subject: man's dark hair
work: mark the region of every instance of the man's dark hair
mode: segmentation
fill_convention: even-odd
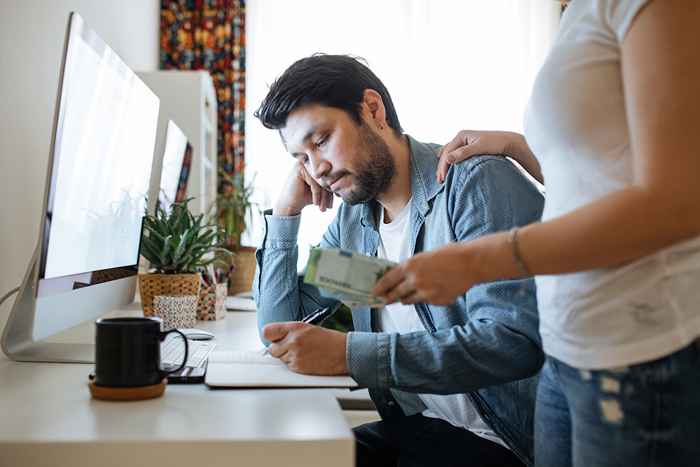
[[[309,104],[317,104],[346,111],[357,123],[361,124],[361,104],[365,89],[371,89],[380,94],[385,107],[388,126],[401,133],[402,129],[392,101],[388,91],[376,75],[356,58],[344,55],[315,54],[294,62],[272,85],[267,95],[254,115],[269,129],[278,129],[284,127],[290,113],[302,106]]]

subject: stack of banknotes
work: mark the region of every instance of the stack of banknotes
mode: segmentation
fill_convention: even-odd
[[[331,248],[313,248],[310,253],[303,282],[325,289],[328,295],[341,301],[348,306],[352,308],[363,306],[380,307],[384,305],[382,301],[371,294],[371,290],[379,279],[396,264],[390,261],[350,251]]]

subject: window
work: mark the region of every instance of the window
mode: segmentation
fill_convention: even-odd
[[[249,0],[247,4],[246,83],[246,174],[249,179],[256,175],[256,199],[264,209],[272,207],[293,163],[292,157],[286,153],[277,133],[264,128],[253,115],[272,82],[294,61],[317,52],[349,54],[362,57],[388,88],[405,131],[420,141],[440,143],[448,142],[460,129],[498,129],[522,132],[523,115],[534,77],[544,59],[558,27],[560,7],[558,2],[542,0],[355,0],[351,2],[311,0]],[[299,241],[299,267],[305,264],[310,246],[317,243],[334,215],[334,210],[322,214],[314,206],[304,209]],[[258,246],[262,239],[262,220],[255,219],[246,238],[248,244]]]

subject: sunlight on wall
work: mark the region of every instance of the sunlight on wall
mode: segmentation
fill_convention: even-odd
[[[532,83],[556,33],[560,9],[559,2],[538,0],[476,0],[455,2],[446,0],[357,0],[350,2],[307,0],[249,0],[247,4],[246,150],[247,176],[249,180],[256,174],[256,198],[263,208],[272,207],[294,161],[285,151],[276,132],[265,129],[253,115],[272,82],[294,61],[317,52],[348,54],[363,57],[389,90],[405,132],[424,142],[446,143],[461,129],[498,129],[522,132],[523,115]],[[300,266],[305,264],[309,246],[318,242],[335,212],[320,213],[314,206],[305,208],[299,240]],[[258,246],[262,238],[262,220],[257,218],[247,236],[247,244]]]

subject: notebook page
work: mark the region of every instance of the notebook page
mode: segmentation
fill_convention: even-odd
[[[258,350],[221,350],[213,351],[209,356],[209,363],[232,363],[259,364],[285,366],[284,362],[266,353],[264,349]]]

